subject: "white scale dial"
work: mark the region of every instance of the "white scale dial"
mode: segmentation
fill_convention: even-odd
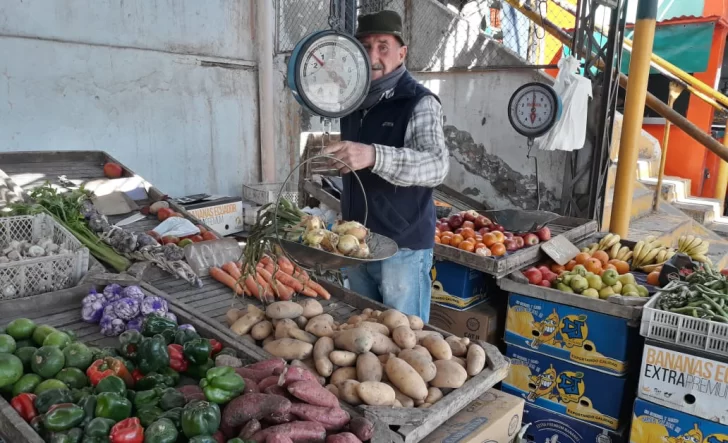
[[[546,85],[538,83],[533,83],[522,86],[514,93],[509,104],[509,118],[515,130],[526,137],[538,137],[548,132],[555,123],[558,115],[558,98],[552,88]]]

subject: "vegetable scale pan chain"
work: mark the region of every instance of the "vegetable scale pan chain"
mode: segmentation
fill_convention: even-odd
[[[728,323],[728,279],[720,273],[713,270],[710,265],[705,264],[699,267],[682,281],[673,281],[661,289],[661,294],[657,304],[658,309],[690,316],[696,318],[714,321],[722,323]]]

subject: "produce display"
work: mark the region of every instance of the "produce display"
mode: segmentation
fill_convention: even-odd
[[[470,378],[477,375],[486,367],[486,353],[482,347],[466,338],[451,336],[445,338],[437,332],[423,330],[423,321],[417,316],[408,316],[394,309],[383,311],[364,309],[361,314],[351,316],[346,323],[337,323],[331,315],[324,313],[322,305],[314,299],[305,299],[299,302],[279,301],[268,305],[264,311],[250,304],[244,312],[235,308],[227,312],[226,319],[232,331],[246,340],[260,345],[271,354],[289,361],[295,366],[308,368],[315,376],[310,385],[316,386],[316,397],[326,398],[333,404],[337,398],[352,405],[363,405],[414,408],[428,408],[454,389],[460,388]],[[260,374],[258,386],[264,393],[272,386],[271,393],[277,391],[276,377],[264,377]]]
[[[609,233],[599,241],[581,250],[593,255],[595,251],[605,251],[611,259],[615,259],[623,261],[631,261],[631,270],[638,270],[648,273],[655,271],[676,254],[681,253],[686,255],[696,262],[707,263],[711,261],[704,255],[708,252],[709,242],[692,235],[684,235],[679,238],[677,249],[669,247],[663,244],[652,235],[643,240],[638,241],[632,250],[628,247],[621,244],[619,235]]]
[[[693,317],[723,323],[728,323],[728,279],[723,272],[717,272],[710,265],[706,264],[696,268],[693,272],[688,272],[683,280],[673,280],[660,290],[660,295],[655,308],[662,310]]]
[[[442,218],[436,223],[435,243],[460,249],[478,255],[500,257],[512,252],[544,242],[551,239],[551,233],[549,228],[545,227],[536,232],[517,235],[506,231],[504,227],[493,223],[490,219],[471,210],[452,215],[448,218]]]
[[[31,319],[19,318],[12,321],[0,337],[0,391],[19,415],[47,442],[100,443],[170,443],[181,441],[192,443],[238,443],[282,441],[359,442],[371,439],[374,424],[359,416],[352,420],[349,414],[340,408],[338,401],[316,381],[314,374],[303,368],[287,365],[281,358],[243,366],[233,350],[225,348],[215,340],[200,337],[192,328],[179,327],[167,318],[151,314],[144,319],[140,331],[130,329],[118,336],[118,346],[98,349],[76,341],[68,332],[61,332],[48,325],[36,325]],[[259,387],[270,376],[276,379],[267,385],[268,393]]]
[[[3,264],[28,259],[65,254],[71,252],[60,245],[55,244],[52,239],[39,239],[34,242],[13,240],[4,245],[0,245],[0,264]]]
[[[620,275],[616,269],[603,269],[599,268],[598,272],[589,271],[585,265],[578,264],[569,270],[554,265],[550,268],[545,266],[531,267],[523,271],[524,276],[528,279],[531,284],[553,288],[568,293],[574,293],[589,297],[605,300],[611,296],[616,295],[640,297],[649,297],[649,292],[646,287],[637,283],[635,277],[631,272]],[[588,267],[592,262],[587,262]],[[594,267],[590,266],[591,269],[596,270]]]

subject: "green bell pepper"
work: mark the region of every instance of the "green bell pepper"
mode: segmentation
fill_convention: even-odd
[[[157,371],[158,373],[168,377],[171,379],[171,383],[170,387],[176,387],[178,384],[180,380],[180,374],[171,368],[172,367],[167,366]]]
[[[170,420],[166,418],[159,418],[148,426],[144,431],[145,443],[174,443],[177,441],[179,434],[175,424]]]
[[[80,428],[73,428],[63,432],[55,432],[50,435],[49,443],[81,443],[83,438],[83,430]]]
[[[87,424],[84,430],[87,437],[108,437],[109,433],[116,422],[112,419],[100,417],[96,417]]]
[[[96,385],[95,389],[95,393],[98,394],[105,392],[110,392],[119,394],[121,396],[126,396],[127,389],[124,380],[117,376],[111,375],[104,378]]]
[[[109,347],[105,347],[100,349],[98,348],[89,348],[92,352],[92,362],[97,360],[102,359],[109,357],[116,358],[119,356],[118,352],[115,348]]]
[[[192,401],[186,405],[183,409],[181,417],[181,423],[182,429],[186,437],[191,438],[198,435],[213,435],[218,429],[221,422],[221,415],[220,410],[217,404],[212,403],[205,401]]]
[[[39,414],[45,414],[53,405],[65,403],[73,403],[73,398],[71,392],[67,389],[50,389],[37,394],[37,395],[34,401],[34,405]]]
[[[200,365],[196,365],[190,364],[185,374],[186,375],[193,378],[200,379],[205,377],[207,371],[215,366],[214,361],[208,358],[206,362]]]
[[[131,416],[132,408],[132,403],[127,398],[123,397],[116,393],[108,392],[103,392],[97,396],[97,402],[95,410],[96,417],[110,418],[116,422],[123,420]]]
[[[77,405],[70,403],[54,405],[43,417],[43,426],[47,431],[56,432],[65,431],[77,426],[83,422],[85,415],[84,409]]]
[[[184,395],[175,388],[166,388],[162,393],[160,400],[160,407],[166,411],[171,409],[184,407],[186,403]]]
[[[201,380],[199,385],[202,389],[208,401],[218,404],[225,404],[241,394],[245,386],[245,382],[241,376],[237,374],[233,368],[223,366],[209,369],[206,373],[206,377]]]
[[[84,420],[81,424],[82,427],[89,423],[93,419],[95,415],[95,411],[97,400],[95,395],[88,395],[76,403],[84,410],[85,415]]]
[[[235,357],[237,357],[237,352],[234,350],[230,348],[224,347],[217,355],[229,355]]]
[[[153,337],[147,338],[140,343],[138,350],[138,369],[144,374],[148,374],[169,366],[170,361],[166,343],[164,338],[160,335],[156,335]]]
[[[212,349],[210,343],[207,339],[200,338],[192,340],[185,343],[183,347],[185,356],[191,365],[199,365],[205,363],[210,357]]]
[[[147,390],[156,388],[160,388],[173,387],[175,384],[173,379],[169,376],[158,373],[150,373],[145,376],[136,382],[135,387],[138,390]]]
[[[116,359],[120,360],[131,374],[136,368],[136,364],[130,359],[122,357],[116,357]]]
[[[93,395],[94,388],[89,386],[79,389],[71,389],[72,398],[74,403],[78,404],[82,399],[90,395]]]
[[[190,329],[178,329],[175,334],[174,343],[176,344],[183,345],[190,341],[201,338],[198,333]]]
[[[217,441],[214,436],[208,435],[199,435],[190,439],[188,443],[217,443]]]
[[[134,406],[137,411],[148,408],[155,407],[159,404],[162,392],[162,389],[158,388],[154,388],[154,389],[142,391],[136,391],[133,401]]]
[[[164,412],[159,418],[165,418],[170,420],[175,426],[177,430],[181,430],[181,417],[183,409],[182,407],[177,407],[179,408],[174,408]]]
[[[146,428],[159,418],[164,412],[161,408],[155,406],[153,407],[149,407],[142,409],[137,412],[137,415],[140,419],[142,426]]]
[[[156,314],[151,314],[144,319],[141,332],[145,337],[151,337],[155,335],[160,334],[165,330],[172,329],[173,331],[177,329],[177,324],[173,321],[165,317],[160,316]]]
[[[174,341],[175,335],[175,331],[171,329],[168,329],[163,331],[158,335],[160,335],[164,338],[166,345],[172,344]]]
[[[132,329],[123,332],[119,337],[119,347],[118,351],[121,356],[130,359],[136,359],[137,355],[138,347],[144,338],[142,334],[138,331]]]

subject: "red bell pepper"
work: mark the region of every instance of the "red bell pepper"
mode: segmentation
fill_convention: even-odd
[[[211,357],[213,357],[221,351],[223,347],[222,343],[214,339],[210,339],[209,341],[211,346]]]
[[[96,386],[100,381],[108,376],[113,375],[117,376],[123,380],[128,387],[134,387],[134,380],[123,362],[112,357],[105,357],[107,358],[97,360],[87,369],[86,373],[92,386]]]
[[[29,422],[38,415],[38,412],[34,405],[34,401],[36,397],[36,395],[29,393],[23,393],[11,399],[11,405],[20,416],[27,422]]]
[[[115,424],[111,429],[109,436],[109,443],[144,443],[144,431],[142,426],[141,426],[139,418],[134,417],[123,420]]]
[[[171,369],[177,372],[183,372],[187,371],[189,364],[184,355],[184,349],[182,345],[176,344],[171,344],[167,346],[169,357],[170,363],[169,365]]]
[[[135,368],[131,374],[131,375],[135,383],[145,376],[137,367],[136,370]]]

